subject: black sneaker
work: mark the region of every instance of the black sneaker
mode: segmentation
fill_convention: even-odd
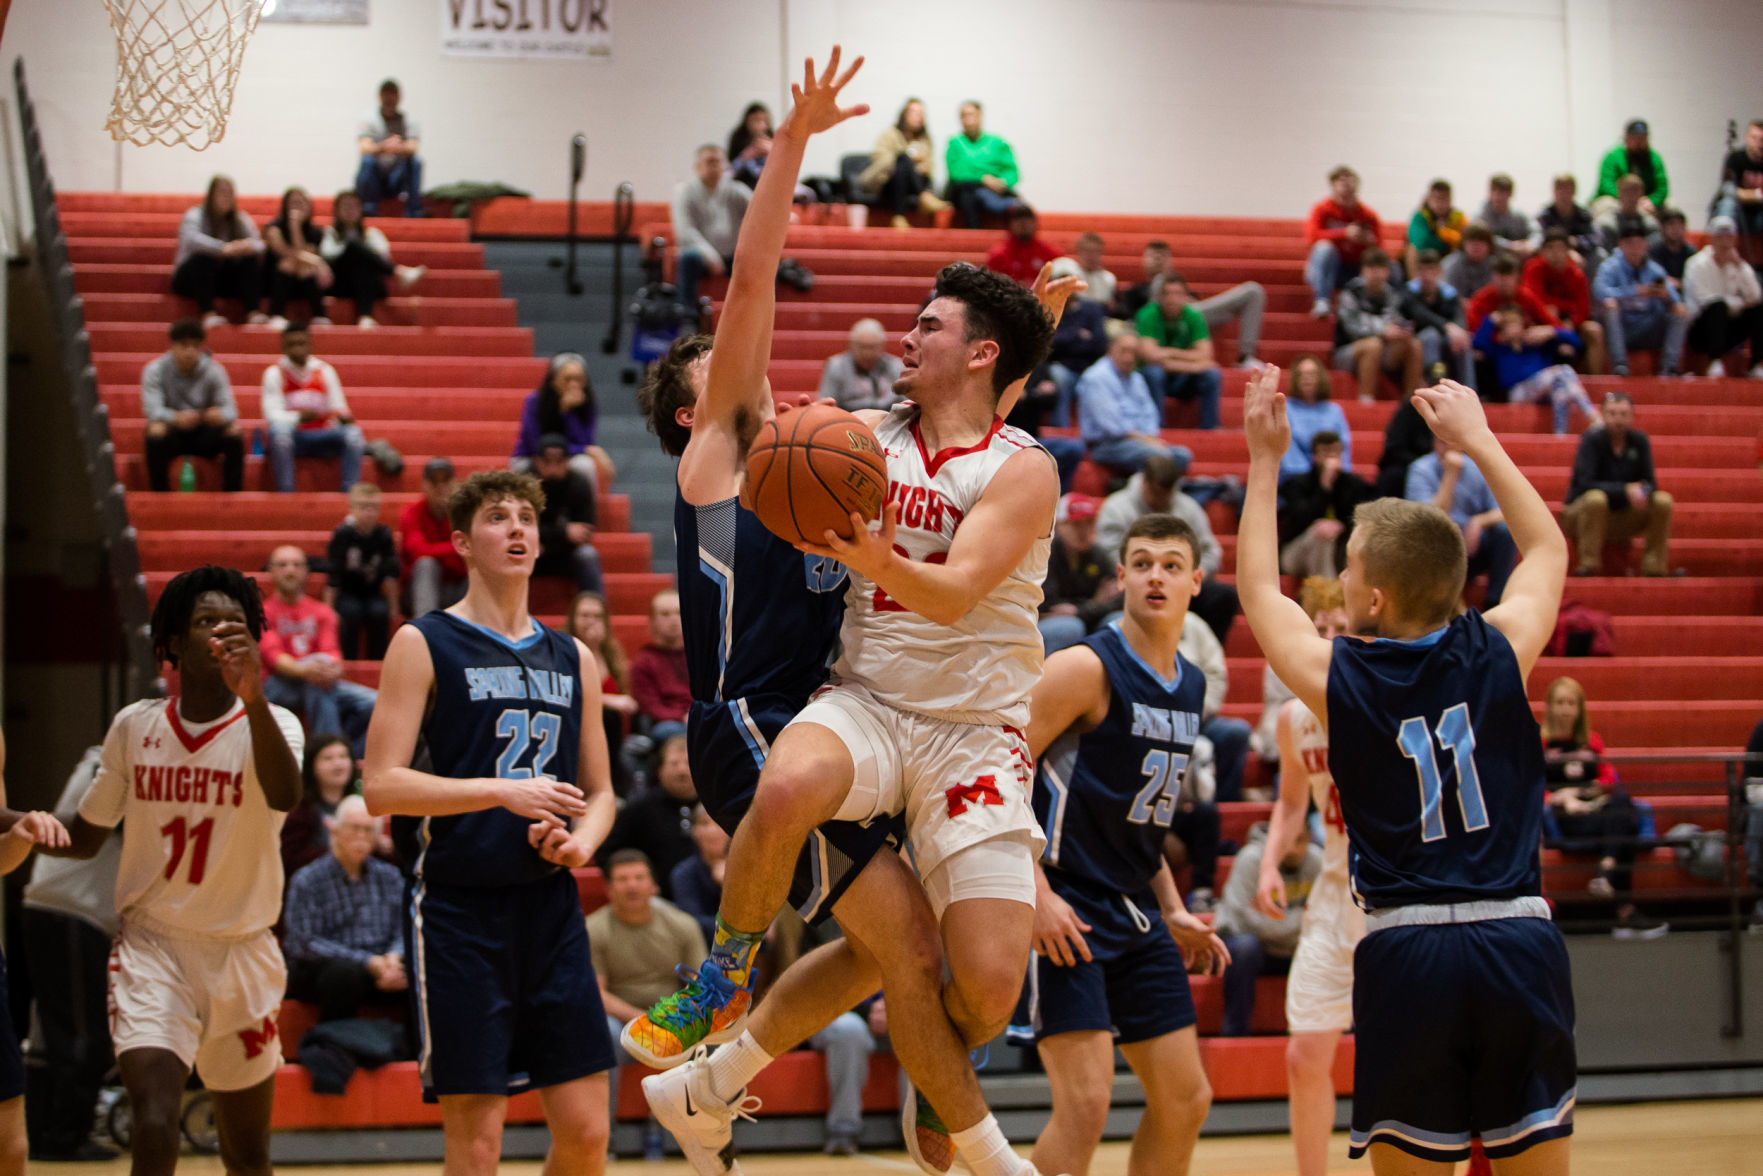
[[[115,1160],[120,1153],[90,1140],[83,1142],[71,1151],[63,1152],[46,1152],[33,1149],[28,1156],[31,1163],[101,1163]]]
[[[1628,940],[1646,940],[1657,939],[1667,935],[1670,929],[1669,924],[1663,920],[1651,917],[1636,911],[1618,920],[1611,933],[1613,938]]]

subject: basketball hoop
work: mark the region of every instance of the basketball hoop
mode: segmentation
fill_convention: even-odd
[[[115,140],[143,146],[156,143],[202,150],[222,140],[246,44],[265,6],[264,0],[104,0],[117,43],[117,81],[106,126]]]

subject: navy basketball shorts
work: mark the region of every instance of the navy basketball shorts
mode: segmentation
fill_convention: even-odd
[[[1471,1137],[1479,1137],[1490,1158],[1513,1156],[1540,1142],[1571,1135],[1576,1091],[1574,1015],[1569,962],[1559,930],[1545,918],[1505,918],[1454,924],[1391,927],[1369,933],[1356,950],[1353,1001],[1356,1041],[1350,1156],[1358,1159],[1372,1143],[1385,1143],[1427,1160],[1449,1162],[1469,1157]]]
[[[715,704],[694,702],[688,717],[688,756],[699,797],[710,817],[732,836],[751,805],[761,772],[774,740],[800,709],[781,698],[750,698]],[[868,823],[830,822],[812,832],[798,860],[789,896],[790,905],[812,926],[823,922],[872,857],[879,852],[897,850],[903,829],[899,818]]]
[[[1026,983],[1007,1033],[1011,1044],[1029,1045],[1063,1033],[1094,1031],[1112,1032],[1117,1044],[1126,1045],[1149,1040],[1192,1026],[1197,1019],[1183,957],[1160,921],[1139,943],[1116,956],[1063,966],[1037,954],[1031,955]]]
[[[0,1102],[23,1096],[25,1090],[25,1079],[20,1042],[10,1016],[3,1017],[5,1022],[0,1028]],[[0,956],[0,1010],[10,1010],[10,996],[9,983],[4,958]]]
[[[481,1094],[506,1095],[557,1085],[613,1068],[614,1057],[575,881],[569,872],[561,870],[535,882],[503,887],[461,887],[414,882],[410,898],[407,951],[418,1028],[420,1074],[425,1102],[443,1095]]]

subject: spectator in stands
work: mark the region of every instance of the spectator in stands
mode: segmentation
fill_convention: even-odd
[[[616,471],[609,455],[596,442],[598,409],[592,386],[586,374],[586,361],[579,353],[566,351],[553,355],[543,384],[524,400],[520,428],[509,467],[519,473],[530,472],[542,437],[559,433],[568,441],[570,466],[597,484],[612,481]]]
[[[339,805],[347,796],[359,794],[361,789],[355,762],[347,740],[338,734],[316,736],[306,743],[303,755],[301,801],[287,814],[280,836],[280,852],[285,876],[290,878],[303,867],[324,856],[330,851],[332,826]]]
[[[1260,977],[1287,974],[1300,936],[1307,897],[1323,868],[1323,849],[1307,836],[1295,837],[1279,854],[1278,871],[1285,888],[1286,900],[1283,918],[1270,917],[1257,908],[1255,899],[1262,863],[1268,851],[1266,825],[1263,821],[1250,830],[1247,843],[1238,852],[1218,906],[1215,927],[1231,956],[1223,975],[1224,1012],[1221,1036],[1229,1037],[1249,1036],[1256,999],[1256,982]]]
[[[1121,291],[1111,312],[1112,317],[1134,320],[1138,314],[1153,298],[1152,291],[1153,283],[1158,281],[1172,269],[1172,250],[1167,242],[1155,239],[1147,242],[1142,252],[1144,280]]]
[[[1202,618],[1221,642],[1227,635],[1240,606],[1235,588],[1217,579],[1223,556],[1205,509],[1191,497],[1177,489],[1187,463],[1173,455],[1158,455],[1148,458],[1140,472],[1132,476],[1123,488],[1106,497],[1097,516],[1097,542],[1105,550],[1117,554],[1131,524],[1143,515],[1153,513],[1170,514],[1188,524],[1199,540],[1199,561],[1204,577],[1200,591],[1190,602],[1190,611]]]
[[[1552,227],[1544,231],[1540,252],[1524,263],[1520,287],[1550,310],[1564,325],[1576,330],[1583,343],[1583,352],[1587,374],[1601,374],[1609,367],[1602,323],[1592,316],[1589,278],[1573,259],[1572,242],[1564,228]]]
[[[1350,428],[1343,408],[1331,398],[1332,388],[1330,373],[1315,355],[1303,354],[1293,361],[1289,372],[1286,408],[1291,431],[1291,443],[1280,467],[1281,482],[1306,472],[1312,465],[1311,447],[1313,437],[1322,432],[1331,432],[1342,449],[1339,455],[1343,469],[1352,469]]]
[[[277,492],[294,492],[296,458],[341,459],[341,489],[346,492],[359,481],[366,440],[351,411],[334,368],[327,362],[312,355],[311,329],[303,325],[285,325],[281,333],[282,359],[265,369],[261,381],[262,412],[268,435],[268,456]]]
[[[1054,426],[1062,428],[1070,424],[1071,399],[1075,399],[1075,381],[1070,396],[1063,396],[1054,376],[1051,363],[1043,362],[1029,376],[1019,399],[1005,419],[1008,425],[1021,429],[1036,439],[1055,459],[1062,494],[1068,489],[1076,470],[1087,455],[1083,440],[1073,436],[1053,436],[1043,431],[1043,421],[1051,413]],[[1104,321],[1104,337],[1110,337],[1118,330],[1132,331],[1127,325]]]
[[[1337,575],[1305,577],[1299,588],[1298,601],[1312,619],[1319,636],[1328,641],[1346,633],[1349,628],[1343,589]],[[1278,765],[1280,758],[1277,727],[1279,713],[1285,702],[1295,697],[1269,666],[1263,666],[1263,714],[1251,737],[1251,747],[1264,764]]]
[[[857,1156],[863,1117],[862,1094],[868,1079],[870,1057],[878,1044],[871,1030],[869,1016],[872,1000],[880,1000],[879,992],[842,1013],[808,1039],[806,1045],[823,1056],[828,1094],[823,1154],[837,1156]],[[803,954],[843,939],[843,931],[834,919],[803,928],[800,947]]]
[[[1019,201],[1009,212],[1007,235],[988,252],[987,268],[1003,274],[1024,285],[1032,284],[1042,267],[1060,256],[1060,252],[1038,236],[1038,218],[1033,208]]]
[[[1357,199],[1359,176],[1352,168],[1342,164],[1329,173],[1331,196],[1315,204],[1310,211],[1306,226],[1306,242],[1310,248],[1304,276],[1313,296],[1311,316],[1320,319],[1328,316],[1335,291],[1359,274],[1363,254],[1369,248],[1380,246],[1381,225],[1376,213]]]
[[[1515,184],[1509,175],[1499,172],[1490,178],[1487,198],[1475,221],[1490,230],[1497,248],[1511,252],[1521,259],[1526,258],[1534,252],[1536,244],[1536,229],[1530,217],[1510,204]]]
[[[1615,769],[1602,758],[1605,748],[1600,736],[1590,730],[1584,690],[1574,678],[1560,676],[1548,686],[1542,731],[1550,816],[1560,848],[1589,850],[1599,856],[1598,871],[1587,887],[1595,897],[1616,901],[1618,921],[1613,933],[1618,938],[1657,938],[1669,932],[1668,924],[1639,914],[1632,900],[1632,873],[1642,823],[1635,805],[1618,783]]]
[[[917,210],[935,214],[948,208],[949,204],[933,191],[934,148],[927,126],[925,107],[921,99],[909,98],[903,105],[894,125],[881,133],[872,149],[870,162],[858,179],[858,195],[881,204],[891,212],[894,228],[909,228],[908,215]]]
[[[221,458],[225,491],[237,491],[243,487],[244,444],[231,387],[225,368],[205,350],[206,328],[196,319],[180,319],[169,327],[170,350],[143,367],[141,398],[146,425],[144,448],[150,488],[156,491],[170,490],[169,470],[172,459],[182,456]]]
[[[1495,261],[1494,235],[1487,226],[1475,222],[1464,228],[1458,250],[1442,258],[1441,269],[1442,280],[1466,298],[1472,297],[1492,281]],[[1410,272],[1416,272],[1420,255],[1416,253]]]
[[[1189,883],[1190,889],[1185,901],[1188,911],[1197,914],[1206,914],[1214,911],[1217,864],[1221,834],[1221,818],[1217,805],[1210,797],[1201,795],[1204,773],[1193,770],[1190,761],[1190,770],[1183,775],[1179,795],[1164,844],[1164,855],[1172,870],[1190,869]]]
[[[634,658],[631,668],[631,694],[638,702],[640,714],[654,725],[650,733],[658,743],[684,731],[685,717],[691,701],[678,594],[672,590],[663,590],[652,598],[649,617],[650,639]]]
[[[1495,261],[1493,280],[1468,300],[1465,309],[1467,326],[1472,331],[1478,330],[1486,318],[1496,310],[1507,309],[1517,311],[1522,317],[1527,328],[1547,327],[1554,331],[1564,325],[1544,302],[1522,286],[1520,278],[1521,268],[1514,257],[1505,255]],[[1534,340],[1541,342],[1545,340],[1543,333],[1537,330]]]
[[[568,439],[559,433],[542,436],[531,472],[540,480],[546,502],[538,522],[541,551],[533,569],[536,575],[569,577],[578,591],[601,591],[603,584],[600,557],[593,543],[597,514],[593,481],[570,465]]]
[[[1403,294],[1399,314],[1414,326],[1416,338],[1421,348],[1424,378],[1436,380],[1449,375],[1473,388],[1476,384],[1474,357],[1470,334],[1466,327],[1466,304],[1458,288],[1445,280],[1439,255],[1434,250],[1420,250],[1417,256],[1417,267]],[[1452,259],[1462,257],[1465,251],[1459,251]],[[1466,229],[1465,240],[1468,249],[1468,233]]]
[[[1141,469],[1148,458],[1160,454],[1172,456],[1184,471],[1193,456],[1183,447],[1172,447],[1160,438],[1161,408],[1149,389],[1145,375],[1136,368],[1141,342],[1129,331],[1118,331],[1109,344],[1108,354],[1093,363],[1076,383],[1077,414],[1081,437],[1093,460],[1119,473],[1132,474]]]
[[[1101,304],[1080,297],[1068,300],[1057,325],[1044,369],[1058,392],[1051,423],[1061,427],[1068,425],[1078,380],[1088,369],[1108,356],[1115,332],[1111,333],[1104,309]],[[1051,262],[1050,278],[1083,277],[1080,263],[1072,258],[1060,257]]]
[[[1431,430],[1410,399],[1404,398],[1398,405],[1385,430],[1383,445],[1379,460],[1376,484],[1377,497],[1402,497],[1405,492],[1408,471],[1413,462],[1432,452],[1434,440]]]
[[[1598,414],[1568,360],[1580,349],[1579,337],[1566,327],[1527,326],[1522,314],[1514,309],[1502,308],[1485,317],[1473,340],[1477,351],[1489,358],[1497,384],[1507,401],[1514,404],[1549,403],[1552,408],[1554,433],[1559,436],[1567,432],[1571,409],[1576,408],[1593,424]]]
[[[1401,292],[1391,284],[1391,261],[1381,249],[1370,249],[1362,258],[1360,276],[1348,283],[1340,293],[1336,312],[1334,368],[1356,373],[1360,402],[1375,401],[1380,373],[1389,372],[1397,379],[1404,398],[1421,384],[1423,351],[1408,321],[1401,316]]]
[[[378,325],[373,313],[376,303],[387,296],[387,276],[393,277],[401,290],[408,290],[427,273],[426,266],[396,265],[392,260],[389,242],[381,229],[364,224],[361,197],[353,190],[344,190],[334,197],[332,223],[325,227],[319,243],[319,254],[330,268],[332,281],[327,293],[336,298],[350,300],[355,308],[358,328],[371,329]]]
[[[1410,501],[1429,502],[1449,514],[1462,530],[1468,562],[1467,575],[1472,578],[1485,571],[1489,580],[1482,608],[1491,608],[1498,604],[1518,556],[1516,547],[1489,486],[1472,458],[1435,437],[1431,453],[1414,461],[1408,472],[1404,496]]]
[[[1221,640],[1199,615],[1190,611],[1185,620],[1179,646],[1180,655],[1198,667],[1207,679],[1200,731],[1213,745],[1217,802],[1235,802],[1241,799],[1242,783],[1251,728],[1249,722],[1221,714],[1229,686],[1228,670]]]
[[[339,648],[345,660],[359,656],[375,661],[383,659],[398,600],[398,559],[392,531],[380,522],[383,492],[372,482],[358,482],[348,489],[349,515],[333,530],[327,550],[328,581],[323,601],[337,612]]]
[[[1659,223],[1656,213],[1646,207],[1643,194],[1644,186],[1640,178],[1635,176],[1626,176],[1619,181],[1617,201],[1595,216],[1594,222],[1599,229],[1605,260],[1617,250],[1621,228],[1627,221],[1638,221],[1648,235],[1658,231]]]
[[[1104,266],[1104,241],[1100,235],[1091,230],[1080,234],[1074,243],[1073,254],[1078,264],[1079,272],[1087,287],[1076,296],[1080,299],[1107,308],[1114,304],[1118,287],[1116,275]]]
[[[1649,576],[1670,575],[1668,542],[1674,502],[1671,494],[1657,488],[1649,435],[1634,427],[1633,400],[1626,393],[1610,392],[1603,399],[1600,424],[1586,430],[1579,439],[1562,517],[1563,529],[1578,549],[1577,577],[1600,574],[1603,548],[1608,542],[1626,544],[1636,535],[1645,534],[1643,573]]]
[[[234,182],[226,176],[213,176],[202,204],[187,210],[180,224],[171,280],[172,293],[195,301],[205,327],[225,326],[227,319],[213,310],[216,298],[236,298],[241,302],[247,323],[258,324],[268,319],[260,310],[263,242],[253,220],[237,207]]]
[[[266,249],[265,264],[270,328],[280,330],[289,324],[284,312],[289,300],[304,302],[307,306],[307,321],[323,325],[330,322],[324,311],[323,292],[335,279],[321,253],[322,231],[314,224],[311,199],[304,189],[294,186],[285,191],[277,218],[264,227],[263,236]]]
[[[950,139],[946,149],[947,199],[958,211],[966,228],[979,228],[984,215],[1007,215],[1019,202],[1014,189],[1020,178],[1012,147],[1004,140],[983,130],[983,108],[977,100],[968,100],[958,109],[962,133]]]
[[[874,318],[863,318],[850,327],[847,350],[829,357],[823,368],[818,395],[849,411],[868,409],[886,410],[900,399],[893,386],[901,373],[901,360],[886,353],[887,334],[882,324]]]
[[[378,109],[363,124],[358,137],[358,149],[362,157],[356,180],[356,190],[361,198],[365,216],[379,216],[379,201],[386,195],[402,196],[405,217],[421,217],[425,215],[421,193],[420,128],[400,108],[401,90],[396,80],[388,79],[380,85]]]
[[[1635,176],[1641,181],[1640,209],[1650,215],[1666,204],[1670,190],[1666,170],[1661,156],[1650,147],[1649,126],[1643,119],[1633,119],[1625,126],[1623,142],[1612,147],[1601,160],[1598,185],[1590,209],[1594,219],[1599,219],[1618,201],[1624,177]]]
[[[571,605],[569,631],[595,654],[601,676],[603,721],[615,788],[621,799],[630,791],[631,775],[620,754],[629,721],[638,714],[638,705],[630,693],[630,667],[623,648],[611,629],[604,597],[598,592],[578,592]]]
[[[1538,213],[1537,226],[1546,234],[1549,229],[1558,229],[1566,234],[1575,264],[1588,274],[1595,273],[1603,255],[1601,232],[1596,227],[1589,211],[1576,203],[1577,181],[1571,173],[1561,173],[1553,179],[1553,202]]]
[[[642,851],[660,878],[670,878],[675,865],[696,853],[692,835],[692,812],[699,802],[688,758],[685,734],[679,732],[660,741],[650,784],[626,800],[599,853],[600,861],[608,863],[617,851],[631,847]]]
[[[1728,155],[1723,165],[1721,183],[1717,194],[1714,212],[1716,217],[1723,216],[1731,218],[1749,234],[1763,234],[1763,119],[1754,119],[1746,127],[1744,146]]]
[[[1157,409],[1157,420],[1163,420],[1163,405],[1171,398],[1182,401],[1199,400],[1200,409],[1199,427],[1204,430],[1219,429],[1222,380],[1209,329],[1201,312],[1194,306],[1186,283],[1167,274],[1156,299],[1140,310],[1134,322],[1139,338],[1139,357],[1143,373]]]
[[[1281,484],[1280,492],[1283,505],[1279,513],[1280,559],[1281,572],[1288,575],[1333,577],[1344,565],[1344,554],[1357,506],[1377,496],[1372,486],[1351,472],[1345,463],[1343,435],[1325,429],[1310,437],[1310,467]]]
[[[752,189],[756,184],[770,151],[774,130],[771,113],[764,103],[752,102],[744,110],[741,120],[729,135],[726,152],[732,178]]]
[[[1601,265],[1592,287],[1601,310],[1613,373],[1628,376],[1630,349],[1661,348],[1660,374],[1668,378],[1679,374],[1689,321],[1687,308],[1679,292],[1672,288],[1662,267],[1647,256],[1647,231],[1639,221],[1630,219],[1619,230],[1619,250]]]
[[[677,988],[676,968],[696,969],[708,955],[704,937],[695,920],[659,896],[653,868],[640,850],[626,849],[614,854],[607,862],[607,904],[586,917],[592,960],[610,1030],[615,1061],[609,1077],[612,1122],[616,1121],[621,1068],[632,1060],[619,1043],[623,1027]]]
[[[690,833],[696,852],[674,865],[669,875],[669,892],[678,907],[697,921],[708,943],[713,941],[725,874],[730,835],[711,817],[700,802],[692,807]]]
[[[1410,272],[1414,268],[1419,249],[1431,249],[1446,257],[1459,246],[1467,220],[1464,213],[1452,205],[1452,185],[1444,179],[1435,179],[1429,187],[1426,197],[1411,218],[1408,229],[1406,262]]]
[[[409,617],[421,616],[434,609],[448,607],[462,598],[466,588],[466,571],[462,557],[453,549],[447,503],[455,487],[454,463],[442,456],[429,459],[423,471],[423,498],[406,506],[399,519],[399,543],[404,574],[410,597]]]
[[[752,191],[727,173],[727,161],[722,149],[712,143],[697,148],[694,180],[681,181],[674,189],[671,207],[671,223],[676,249],[676,284],[680,301],[692,311],[698,306],[698,287],[705,276],[723,276],[732,266],[740,226]]]
[[[1210,298],[1199,299],[1180,273],[1171,271],[1164,275],[1163,282],[1180,284],[1187,289],[1187,297],[1200,313],[1209,331],[1215,334],[1230,322],[1238,322],[1238,338],[1236,367],[1252,371],[1263,369],[1267,365],[1256,356],[1266,304],[1266,289],[1258,282],[1251,281],[1237,284]]]
[[[1117,555],[1097,542],[1097,517],[1102,503],[1089,495],[1074,493],[1064,495],[1058,503],[1038,624],[1047,655],[1078,643],[1097,628],[1104,619],[1120,609],[1120,590],[1115,573]]]
[[[1685,270],[1684,291],[1692,321],[1687,338],[1692,349],[1713,358],[1707,373],[1712,378],[1745,371],[1746,364],[1738,352],[1748,344],[1750,377],[1763,380],[1763,295],[1756,272],[1737,252],[1736,222],[1729,216],[1715,216],[1709,225],[1708,244],[1691,259]],[[1729,357],[1733,360],[1730,370],[1723,360]]]
[[[355,758],[361,758],[368,724],[376,698],[376,691],[343,678],[345,668],[337,636],[337,614],[317,599],[304,594],[309,568],[306,553],[296,546],[284,545],[272,551],[268,567],[272,588],[263,603],[265,621],[261,649],[265,677],[264,692],[269,701],[303,716],[308,735],[340,734],[348,738]]]
[[[1685,267],[1695,250],[1687,238],[1687,222],[1684,212],[1675,208],[1666,208],[1659,214],[1659,230],[1649,238],[1648,256],[1664,270],[1674,289],[1681,291]]]
[[[353,1019],[367,1006],[406,1008],[409,982],[404,965],[404,881],[399,869],[372,856],[377,825],[360,796],[348,796],[338,804],[330,832],[330,853],[303,867],[289,879],[284,915],[289,998],[316,1003],[321,1022]]]

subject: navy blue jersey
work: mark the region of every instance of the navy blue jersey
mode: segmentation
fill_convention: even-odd
[[[773,534],[734,498],[696,507],[676,492],[675,537],[678,550],[678,587],[690,686],[694,700],[711,704],[765,694],[793,700],[798,710],[825,680],[836,652],[848,573],[840,563],[801,552]]]
[[[1080,735],[1063,735],[1041,756],[1034,789],[1034,807],[1048,841],[1044,859],[1050,867],[1127,896],[1142,896],[1163,862],[1162,844],[1178,802],[1184,775],[1200,725],[1205,683],[1201,670],[1178,655],[1175,679],[1166,682],[1128,645],[1116,622],[1103,627],[1084,641],[1101,659],[1111,687],[1108,714],[1096,728]]]
[[[582,687],[579,656],[574,639],[535,622],[532,635],[516,643],[447,612],[434,611],[411,621],[425,637],[434,669],[433,697],[422,727],[428,770],[442,777],[523,779],[542,776],[572,783],[576,782],[582,727]],[[501,807],[445,817],[396,817],[395,834],[414,854],[413,872],[420,878],[449,885],[485,887],[536,881],[560,868],[543,860],[526,840],[532,821]]]
[[[1540,848],[1545,776],[1541,740],[1514,652],[1505,636],[1472,610],[1417,641],[1335,639],[1326,687],[1329,759],[1349,837],[1351,877],[1356,898],[1369,909],[1410,904],[1503,899],[1540,894]]]

